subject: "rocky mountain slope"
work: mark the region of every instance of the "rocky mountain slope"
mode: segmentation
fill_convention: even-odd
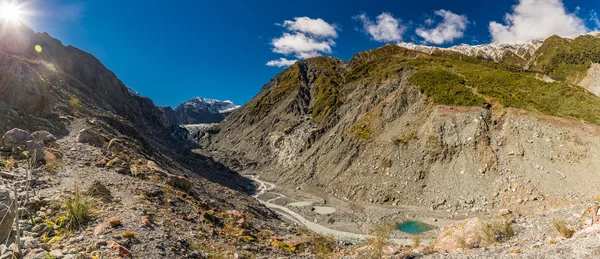
[[[595,147],[600,145],[600,83],[599,79],[600,40],[591,34],[568,40],[554,36],[543,42],[515,46],[460,46],[447,49],[390,45],[358,54],[347,62],[329,56],[300,61],[272,79],[252,101],[237,109],[219,124],[178,127],[183,132],[173,132],[173,124],[202,122],[202,113],[223,114],[233,108],[231,103],[196,98],[173,110],[156,107],[151,100],[135,94],[93,56],[50,37],[16,25],[0,32],[0,242],[0,258],[290,258],[390,258],[439,257],[474,258],[518,255],[540,257],[551,252],[563,257],[596,257],[599,231],[599,203],[593,202],[600,182],[595,172],[600,163]],[[416,214],[427,215],[430,224],[451,223],[422,235],[401,234],[400,245],[388,243],[392,229],[381,224],[417,218]],[[303,229],[308,226],[350,238],[353,242],[339,242]],[[350,221],[360,222],[361,233],[351,232]],[[203,139],[202,149],[188,137]],[[491,249],[463,250],[487,246]]]
[[[212,147],[224,163],[239,169],[262,173],[263,178],[278,183],[298,182],[310,187],[315,187],[344,200],[386,205],[412,205],[452,211],[464,210],[488,211],[504,207],[519,208],[525,210],[547,208],[555,204],[596,197],[599,180],[593,176],[600,160],[594,155],[600,114],[600,98],[577,85],[600,60],[594,53],[600,51],[598,38],[586,34],[573,40],[551,37],[538,47],[527,62],[512,62],[468,56],[454,51],[423,51],[392,45],[357,54],[349,62],[323,57],[298,62],[273,79],[252,101],[234,112],[220,125],[221,131],[213,140]]]
[[[270,257],[287,256],[291,252],[276,245],[298,237],[289,235],[294,230],[275,214],[250,196],[256,188],[250,181],[210,158],[189,151],[195,144],[172,138],[169,120],[149,99],[134,94],[109,70],[91,55],[71,46],[63,46],[61,42],[44,33],[36,33],[23,26],[7,25],[0,33],[0,134],[0,215],[0,242],[0,258],[112,258],[116,257],[165,258],[246,257],[250,255]],[[20,233],[22,247],[17,247],[16,233]],[[10,210],[17,203],[18,214]],[[13,225],[15,221],[20,223],[20,231]]]
[[[205,124],[210,123],[220,123],[226,116],[239,107],[230,101],[221,101],[213,99],[206,99],[201,97],[197,97],[184,102],[173,110],[172,108],[168,107],[161,108],[166,117],[167,122],[171,125]]]

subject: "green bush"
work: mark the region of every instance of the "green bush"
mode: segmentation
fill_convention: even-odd
[[[87,222],[93,219],[96,214],[93,208],[94,207],[94,203],[92,199],[80,193],[79,189],[76,189],[72,197],[68,198],[63,202],[63,206],[66,216],[66,217],[62,225],[63,226],[71,230],[80,228],[82,226]]]

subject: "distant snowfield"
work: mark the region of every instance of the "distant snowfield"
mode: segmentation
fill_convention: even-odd
[[[181,106],[186,107],[201,108],[205,108],[209,111],[213,113],[225,113],[230,112],[240,107],[239,105],[235,105],[232,101],[227,100],[223,101],[219,100],[200,97],[195,97],[183,103]]]
[[[471,56],[482,57],[496,61],[500,61],[507,51],[511,52],[516,55],[524,59],[533,56],[536,50],[543,45],[543,41],[530,41],[532,42],[509,44],[500,44],[496,43],[476,45],[463,44],[446,48],[435,47],[433,46],[419,45],[412,43],[399,43],[398,46],[431,54],[436,50],[444,50],[457,52],[466,55]]]

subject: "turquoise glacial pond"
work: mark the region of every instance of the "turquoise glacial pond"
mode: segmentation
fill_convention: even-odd
[[[416,221],[408,221],[398,225],[397,229],[403,232],[413,234],[418,234],[426,232],[434,229],[437,227],[422,222]]]

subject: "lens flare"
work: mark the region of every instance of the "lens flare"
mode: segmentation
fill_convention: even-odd
[[[18,24],[22,23],[23,13],[20,7],[12,3],[6,3],[1,5],[0,6],[0,16],[1,18],[9,23],[14,24]]]
[[[41,53],[43,50],[41,46],[39,45],[35,45],[35,47],[34,47],[36,52]]]

